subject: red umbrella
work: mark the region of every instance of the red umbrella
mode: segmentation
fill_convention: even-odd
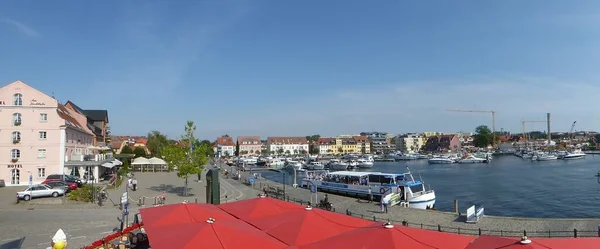
[[[252,199],[235,202],[228,203],[219,205],[220,208],[229,213],[243,220],[256,219],[280,214],[293,211],[304,210],[303,206],[297,204],[279,200],[271,198],[261,197]]]
[[[446,247],[445,245],[439,246],[432,245],[431,241],[438,239],[434,237],[430,237],[426,239],[419,240],[408,235],[398,228],[390,224],[378,224],[373,226],[356,229],[348,232],[300,247],[302,249],[340,248],[349,249],[394,249],[399,248],[414,249],[455,248],[457,247]],[[450,245],[452,241],[447,244]]]
[[[458,249],[463,249],[473,241],[477,238],[476,237],[435,231],[413,228],[402,226],[396,227],[404,234],[415,240],[421,241],[425,241],[429,245],[434,246],[435,248]]]
[[[509,237],[487,236],[480,236],[471,243],[465,249],[523,249],[548,249],[548,247],[539,244],[534,241],[530,240],[524,243],[521,242],[521,238]]]
[[[214,220],[210,219],[203,222],[189,223],[185,224],[164,226],[160,227],[154,226],[146,228],[150,244],[153,249],[195,249],[199,248],[222,249],[254,248],[269,249],[280,249],[287,248],[288,246],[263,232],[240,220]]]
[[[160,226],[200,222],[204,223],[208,218],[212,218],[223,221],[226,220],[232,220],[237,219],[214,205],[206,204],[196,204],[188,203],[186,204],[182,203],[142,209],[140,211],[143,221],[145,227],[156,226]]]
[[[545,246],[545,248],[560,249],[583,248],[600,248],[600,238],[535,238],[533,242]]]
[[[376,223],[370,221],[323,210],[319,209],[305,208],[306,209],[292,212],[287,212],[277,215],[256,219],[247,220],[247,222],[255,226],[287,244],[291,246],[300,246],[317,241],[362,227],[371,226]]]

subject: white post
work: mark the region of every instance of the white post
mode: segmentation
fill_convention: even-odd
[[[66,128],[65,126],[61,126],[60,129],[60,133],[59,152],[59,159],[60,157],[59,164],[59,169],[58,173],[60,174],[64,174],[65,172],[64,167],[65,169],[65,165],[66,141]]]

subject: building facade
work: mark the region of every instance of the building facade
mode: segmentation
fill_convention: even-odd
[[[309,151],[309,145],[308,140],[304,137],[269,137],[267,140],[267,146],[270,154],[275,154],[279,155],[288,154],[294,155],[301,154],[307,154]]]
[[[262,151],[262,144],[261,140],[259,136],[238,136],[237,139],[237,151],[238,151],[240,155],[260,155]]]
[[[462,147],[457,135],[440,135],[436,136],[428,137],[425,146],[425,152],[459,152]]]
[[[108,110],[85,110],[81,108],[71,101],[67,101],[67,103],[65,103],[65,107],[78,113],[85,117],[85,120],[81,120],[80,123],[85,126],[91,130],[95,137],[95,146],[108,146],[110,142],[109,131],[109,127]]]
[[[317,141],[317,145],[319,150],[319,154],[321,155],[325,155],[336,154],[334,153],[337,152],[336,142],[336,138],[332,138],[320,137]]]
[[[224,157],[234,156],[236,152],[236,145],[232,138],[229,136],[221,136],[223,137],[218,137],[213,147],[214,152],[219,156]]]
[[[398,135],[395,140],[396,140],[396,149],[399,150],[403,152],[417,152],[424,148],[425,142],[426,144],[426,139],[423,135],[415,133],[410,133],[408,134]]]
[[[362,136],[366,136],[370,142],[371,144],[371,152],[377,154],[382,154],[390,152],[390,151],[394,150],[395,146],[396,145],[392,146],[387,136],[387,133],[383,132],[361,132],[360,135]]]
[[[69,167],[65,163],[74,158],[83,160],[85,156],[92,156],[96,159],[97,151],[90,151],[95,139],[94,134],[78,121],[86,118],[60,105],[57,100],[20,81],[16,81],[0,88],[0,119],[5,121],[0,121],[0,138],[5,136],[5,142],[0,142],[0,160],[5,165],[0,172],[0,179],[4,179],[7,186],[14,186],[36,184],[44,181],[47,175],[54,174],[70,174]]]

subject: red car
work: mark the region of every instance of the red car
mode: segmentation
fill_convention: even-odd
[[[42,182],[42,184],[45,184],[52,185],[52,183],[63,183],[62,181],[58,180],[50,179],[48,179]],[[68,186],[69,186],[70,190],[74,190],[78,188],[77,183],[73,182],[67,182],[63,182]]]

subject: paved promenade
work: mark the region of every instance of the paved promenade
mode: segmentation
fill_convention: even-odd
[[[511,236],[521,236],[525,230],[528,236],[547,237],[573,237],[575,228],[578,236],[598,236],[597,228],[600,224],[600,219],[549,219],[504,217],[486,216],[482,217],[478,223],[474,224],[465,223],[465,217],[454,213],[429,210],[419,210],[395,206],[390,208],[388,213],[382,213],[378,203],[369,203],[365,200],[359,201],[353,198],[329,194],[329,198],[337,212],[345,213],[347,209],[355,216],[362,217],[366,219],[387,220],[398,223],[405,221],[412,227],[421,227],[432,230],[438,230],[438,224],[441,230],[456,233],[478,235],[481,228],[481,234]],[[311,194],[308,190],[286,186],[286,197],[292,200],[301,200],[305,202],[311,199]],[[263,179],[258,179],[253,188],[259,190],[265,185],[282,188],[282,184]],[[242,180],[248,178],[249,171],[242,174]],[[324,193],[318,193],[318,198],[322,199]],[[461,207],[461,212],[465,212],[467,207]],[[229,166],[223,165],[221,166],[229,169]]]

